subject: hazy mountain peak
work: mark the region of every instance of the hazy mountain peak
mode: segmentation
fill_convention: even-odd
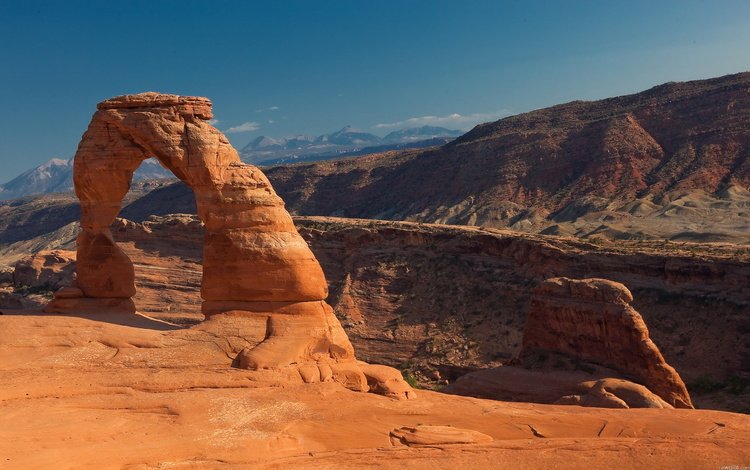
[[[0,185],[0,200],[17,198],[29,195],[64,192],[73,190],[73,159],[52,158],[38,166],[24,172],[7,183]],[[159,161],[154,158],[145,159],[134,175],[134,180],[165,178],[175,177],[171,172],[163,167]]]
[[[297,161],[312,161],[346,155],[360,154],[369,150],[376,152],[388,150],[439,145],[459,136],[463,132],[435,126],[426,126],[398,130],[390,133],[384,138],[358,129],[349,124],[336,131],[315,137],[300,135],[278,138],[260,136],[241,149],[240,153],[246,162],[256,164],[266,164]]]
[[[52,158],[38,167],[36,169],[46,169],[50,168],[54,166],[67,166],[72,164],[72,159],[68,160],[59,158]]]
[[[394,142],[406,143],[431,139],[441,137],[457,137],[463,134],[463,132],[459,130],[454,130],[436,126],[425,125],[425,126],[410,128],[405,128],[391,132],[385,136],[382,140],[389,143]]]

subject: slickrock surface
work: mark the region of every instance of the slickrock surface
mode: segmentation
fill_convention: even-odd
[[[373,394],[356,393],[333,383],[304,384],[290,381],[277,372],[244,370],[228,367],[227,361],[235,352],[263,341],[265,324],[232,315],[215,316],[196,328],[183,329],[137,316],[69,316],[7,311],[0,318],[0,466],[10,468],[298,468],[496,468],[500,465],[516,468],[578,468],[595,465],[622,468],[712,468],[750,462],[750,417],[723,412],[696,410],[621,410],[499,402],[420,391],[418,400],[395,400]],[[391,440],[395,429],[431,445],[411,447]]]
[[[571,363],[560,357],[554,357],[554,361],[515,361],[510,364],[469,373],[442,389],[446,393],[507,401],[546,404],[560,404],[607,408],[663,408],[672,409],[673,406],[644,386],[624,378],[617,371],[582,362]]]
[[[392,443],[400,443],[411,447],[416,446],[428,446],[458,444],[474,444],[491,442],[493,438],[485,434],[476,431],[445,426],[419,425],[415,427],[404,427],[391,431],[390,435]]]
[[[690,397],[680,376],[665,360],[658,348],[650,338],[648,329],[641,316],[630,304],[634,300],[631,292],[622,284],[604,279],[585,279],[553,278],[542,283],[533,291],[523,337],[521,357],[541,350],[560,353],[573,358],[596,363],[615,369],[637,381],[675,407],[692,408]]]
[[[565,404],[609,408],[672,408],[672,406],[643,386],[628,381],[609,378],[597,381],[585,394],[576,394],[562,397],[555,402],[558,404]]]
[[[132,261],[113,238],[111,228],[127,194],[135,171],[144,160],[153,156],[193,190],[197,204],[197,212],[204,226],[201,292],[203,314],[208,316],[222,314],[245,315],[251,323],[259,320],[264,323],[265,339],[259,344],[241,351],[232,359],[239,367],[251,369],[294,369],[305,382],[335,381],[353,390],[366,391],[372,389],[410,399],[414,394],[397,371],[378,375],[382,382],[366,374],[357,363],[352,345],[330,306],[325,303],[328,287],[322,268],[296,229],[289,213],[265,176],[258,168],[242,163],[237,152],[222,133],[207,122],[212,116],[210,100],[200,97],[187,97],[150,92],[113,98],[100,103],[80,143],[74,159],[74,186],[81,205],[80,233],[77,239],[76,279],[70,289],[59,292],[44,310],[51,313],[135,313],[135,271]]]

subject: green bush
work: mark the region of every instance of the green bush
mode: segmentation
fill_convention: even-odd
[[[750,384],[749,380],[742,377],[736,376],[729,376],[726,381],[726,390],[730,393],[735,395],[739,395],[745,392]]]
[[[402,375],[404,379],[411,387],[416,389],[421,388],[421,387],[417,379],[411,373],[407,372],[403,372]]]
[[[27,286],[25,285],[14,288],[14,292],[23,296],[33,295],[34,294],[43,295],[48,297],[52,297],[54,292],[54,288],[52,286],[45,284],[37,286]]]

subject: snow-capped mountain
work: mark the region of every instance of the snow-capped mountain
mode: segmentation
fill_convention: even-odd
[[[445,129],[447,128],[432,126],[421,126],[423,127],[401,129],[388,134],[381,140],[385,143],[403,143],[416,142],[430,139],[450,137],[460,137],[464,132],[457,130]]]
[[[72,189],[72,175],[70,161],[58,158],[54,158],[41,165],[25,172],[8,182],[0,186],[0,199],[10,199],[26,195],[53,192],[60,192]]]
[[[346,126],[340,130],[332,133],[314,137],[299,135],[283,138],[274,138],[266,136],[260,136],[239,151],[244,162],[265,165],[298,161],[313,161],[317,159],[327,159],[339,156],[361,154],[370,148],[374,152],[392,149],[427,146],[428,141],[435,141],[434,145],[455,138],[463,132],[437,127],[427,126],[400,130],[392,132],[384,138]]]
[[[381,141],[381,137],[368,133],[359,131],[349,126],[347,126],[334,133],[321,135],[315,140],[314,144],[327,144],[341,146],[346,146],[365,147],[379,144]]]
[[[30,195],[63,192],[73,190],[73,159],[67,160],[54,158],[21,174],[5,184],[0,185],[0,200],[12,199]],[[134,174],[134,180],[139,180],[163,178],[170,178],[174,177],[171,172],[166,169],[155,159],[146,159]]]
[[[428,126],[398,130],[382,137],[347,126],[338,131],[316,137],[301,135],[279,138],[260,136],[251,142],[240,151],[243,161],[255,164],[265,165],[329,159],[344,156],[360,155],[398,149],[414,148],[441,145],[460,135],[460,131]],[[47,162],[23,173],[4,184],[0,185],[0,200],[12,199],[30,195],[69,191],[73,190],[73,159],[69,160],[54,158]],[[150,179],[174,178],[173,174],[162,166],[156,159],[151,158],[144,161],[134,175],[134,181]]]

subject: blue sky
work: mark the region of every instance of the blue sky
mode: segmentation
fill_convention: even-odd
[[[72,157],[97,102],[115,95],[148,91],[207,96],[213,100],[218,124],[238,149],[258,135],[317,134],[334,131],[346,125],[382,135],[398,127],[427,124],[466,129],[479,122],[576,99],[594,99],[635,92],[663,82],[705,78],[750,70],[750,1],[491,1],[391,0],[241,1],[65,1],[45,2],[0,0],[0,95],[3,111],[0,115],[0,182],[53,157]]]

